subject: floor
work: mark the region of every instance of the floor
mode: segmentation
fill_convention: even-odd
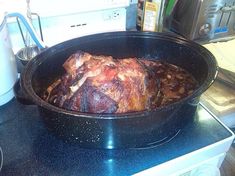
[[[221,175],[222,176],[235,176],[235,144],[233,144],[230,148],[224,160],[220,169]]]

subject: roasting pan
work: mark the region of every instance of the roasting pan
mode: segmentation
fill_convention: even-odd
[[[118,148],[141,148],[150,147],[156,145],[180,132],[184,127],[194,119],[194,115],[198,105],[200,96],[204,91],[208,89],[215,79],[218,71],[217,63],[214,57],[207,49],[196,43],[187,39],[167,33],[160,33],[129,31],[131,32],[113,32],[97,34],[76,38],[51,47],[45,50],[30,61],[22,72],[20,80],[15,84],[15,94],[17,99],[24,104],[35,104],[38,108],[38,112],[50,132],[66,142],[75,143],[78,147],[89,148],[117,149]],[[110,55],[116,58],[134,57],[161,60],[174,64],[183,68],[193,75],[200,85],[193,94],[174,103],[151,111],[146,111],[117,114],[95,114],[70,111],[51,105],[39,97],[51,83],[53,81],[64,73],[62,65],[67,58],[78,50],[81,50],[92,54],[101,55]]]

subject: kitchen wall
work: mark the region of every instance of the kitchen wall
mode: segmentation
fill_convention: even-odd
[[[0,13],[3,13],[7,11],[10,12],[8,11],[14,12],[12,11],[26,12],[26,0],[0,0]]]
[[[87,1],[81,0],[30,0],[30,7],[33,13],[34,12],[40,14],[41,17],[45,17],[62,15],[80,12],[84,12],[98,10],[103,10],[109,8],[125,7],[129,5],[131,3],[135,3],[138,1],[136,0],[102,0],[96,1],[94,0],[88,3]],[[26,13],[27,5],[26,0],[0,0],[0,12],[4,11],[11,12],[15,12]]]
[[[49,40],[45,43],[50,46],[60,41],[68,38],[69,39],[73,37],[72,33],[77,33],[81,35],[79,36],[90,34],[95,32],[92,31],[102,32],[104,28],[105,28],[111,31],[116,29],[117,30],[122,30],[131,29],[135,28],[137,0],[106,0],[92,1],[92,3],[87,3],[87,1],[77,0],[49,0],[51,1],[43,0],[30,0],[30,5],[31,11],[40,15],[42,28],[44,37],[44,40]],[[10,35],[12,42],[13,49],[15,53],[24,46],[24,44],[15,18],[8,19],[8,23]],[[5,11],[12,12],[19,12],[25,15],[27,10],[26,0],[11,0],[7,1],[3,0],[0,0],[0,7],[4,7]],[[33,24],[39,34],[38,22],[36,16],[34,16]],[[49,39],[53,33],[58,33],[57,41]],[[84,19],[89,21],[93,21],[93,26],[84,25],[88,24]],[[106,22],[101,25],[99,21],[102,17]],[[95,9],[103,13],[94,13]],[[84,24],[83,29],[77,27]],[[113,9],[109,11],[105,9]],[[93,14],[93,17],[89,16]]]

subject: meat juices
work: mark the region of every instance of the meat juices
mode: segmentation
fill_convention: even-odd
[[[66,72],[62,77],[52,83],[47,89],[42,97],[43,99],[52,104],[59,107],[74,111],[94,113],[120,113],[141,111],[148,110],[152,110],[169,104],[177,101],[193,93],[197,86],[196,80],[185,70],[179,67],[162,61],[156,60],[157,61],[143,59],[133,58],[114,59],[112,56],[92,55],[82,51],[78,51],[68,58],[63,65]]]

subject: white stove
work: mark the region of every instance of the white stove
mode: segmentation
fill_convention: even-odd
[[[46,129],[37,111],[37,106],[28,106],[20,105],[17,101],[12,101],[5,106],[0,108],[0,112],[3,116],[2,118],[11,119],[0,125],[0,132],[2,136],[0,140],[4,158],[1,174],[6,176],[11,175],[77,175],[78,173],[82,175],[116,175],[114,176],[133,175],[140,176],[145,175],[149,176],[153,175],[160,176],[197,176],[201,175],[212,176],[219,176],[219,168],[226,154],[234,139],[234,134],[225,126],[202,105],[199,105],[195,116],[190,123],[186,124],[177,134],[168,140],[158,145],[147,148],[106,150],[98,149],[83,149],[75,145],[67,144],[57,138]]]
[[[199,143],[205,145],[197,148],[190,152],[186,152],[181,155],[181,154],[176,158],[170,159],[166,162],[160,164],[135,174],[136,176],[149,175],[174,176],[197,176],[201,175],[210,176],[219,176],[220,174],[219,169],[226,155],[226,153],[229,149],[235,137],[232,131],[227,127],[205,107],[201,104],[199,107],[196,115],[195,124],[198,123],[195,127],[195,129],[188,130],[188,133],[195,133],[190,140],[186,134],[185,141],[182,141],[175,145],[175,151],[179,153],[182,151],[187,151],[189,146],[194,144],[199,146]],[[216,120],[217,125],[213,124]],[[223,137],[226,132],[228,134]],[[208,142],[207,146],[204,142]],[[176,140],[175,138],[171,140]],[[207,128],[209,129],[202,129]],[[209,137],[206,139],[204,138]]]

